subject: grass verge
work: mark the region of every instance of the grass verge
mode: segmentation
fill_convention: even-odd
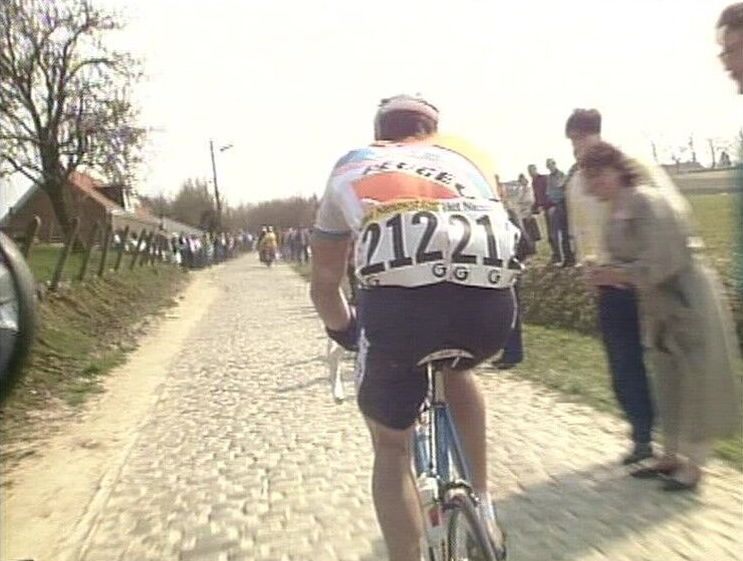
[[[83,283],[76,283],[56,293],[48,293],[40,304],[39,333],[21,378],[0,411],[0,437],[4,445],[0,458],[4,461],[12,457],[13,443],[31,440],[45,430],[44,421],[70,413],[90,396],[101,391],[103,377],[114,367],[122,363],[128,351],[133,350],[149,316],[175,304],[174,296],[186,285],[188,274],[176,267],[160,265],[156,268],[140,267],[111,274],[101,279],[93,278]]]

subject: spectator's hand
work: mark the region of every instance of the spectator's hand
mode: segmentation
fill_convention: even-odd
[[[329,338],[336,342],[342,347],[347,350],[355,352],[358,350],[358,326],[355,309],[351,306],[350,311],[350,319],[348,324],[343,330],[332,330],[326,327],[326,332]]]

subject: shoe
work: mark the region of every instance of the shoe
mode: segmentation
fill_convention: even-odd
[[[507,558],[506,541],[506,534],[498,522],[496,517],[489,513],[487,509],[482,508],[481,504],[480,513],[480,519],[484,522],[485,526],[493,552],[497,561],[503,561]]]
[[[516,363],[503,362],[499,362],[493,365],[499,370],[508,370],[514,368],[516,365]]]
[[[516,366],[521,361],[517,362],[511,362],[504,360],[502,356],[499,358],[491,361],[491,366],[499,370],[507,370],[512,368]]]
[[[689,482],[682,481],[673,477],[672,477],[663,482],[661,489],[665,492],[694,491],[697,489],[700,479],[699,477]]]
[[[702,476],[701,470],[695,466],[687,464],[675,470],[666,481],[662,484],[662,490],[666,492],[693,491],[697,488]]]
[[[661,467],[655,466],[640,468],[630,472],[630,476],[639,479],[652,479],[669,476],[675,472],[678,466],[665,466]]]
[[[621,462],[624,465],[629,465],[637,463],[643,460],[648,459],[653,457],[652,445],[649,443],[636,443],[631,453],[623,458]]]

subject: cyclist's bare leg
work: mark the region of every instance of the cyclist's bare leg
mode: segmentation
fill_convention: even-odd
[[[370,419],[366,418],[371,433],[375,455],[372,483],[372,490],[377,516],[388,551],[390,561],[420,561],[420,539],[423,529],[416,487],[411,467],[411,445],[413,428],[398,430],[387,428]]]
[[[486,415],[485,402],[475,376],[471,371],[446,373],[446,398],[453,415],[456,428],[461,440],[472,474],[472,484],[476,493],[481,494],[487,493]]]

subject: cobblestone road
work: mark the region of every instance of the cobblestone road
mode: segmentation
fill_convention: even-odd
[[[309,301],[305,284],[286,265],[267,270],[250,257],[227,264],[218,276],[221,293],[173,363],[161,395],[133,445],[113,484],[84,541],[71,559],[83,561],[178,561],[319,560],[365,561],[386,559],[369,494],[370,445],[353,399],[339,405],[331,400],[323,359],[325,340]],[[602,561],[743,560],[743,481],[740,474],[715,463],[700,493],[694,496],[667,496],[654,483],[631,480],[615,463],[625,444],[621,426],[615,419],[578,405],[561,402],[558,397],[514,376],[483,371],[482,378],[489,405],[491,479],[509,535],[512,561]],[[347,368],[347,390],[352,391],[351,374]]]

